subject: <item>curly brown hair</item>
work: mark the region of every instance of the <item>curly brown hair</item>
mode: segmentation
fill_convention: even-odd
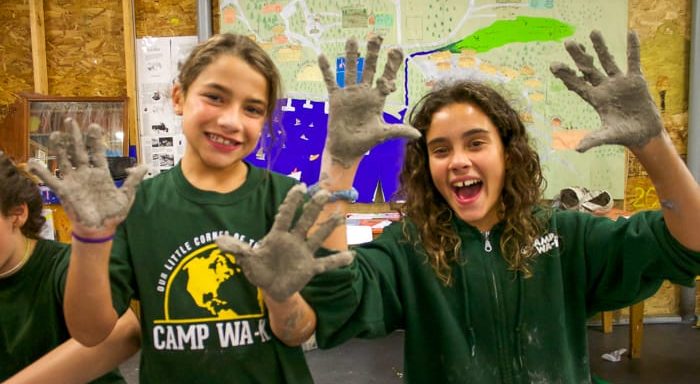
[[[45,218],[42,215],[43,204],[38,186],[27,172],[18,168],[11,160],[10,158],[0,152],[0,212],[4,217],[8,217],[15,209],[25,203],[28,209],[28,216],[27,220],[21,228],[21,231],[24,236],[32,239],[38,239],[41,230],[45,222]]]
[[[407,143],[404,162],[400,177],[400,187],[396,196],[406,202],[397,208],[417,226],[418,238],[410,239],[416,244],[422,244],[428,256],[428,260],[439,279],[446,285],[451,285],[451,264],[459,260],[461,242],[453,223],[453,212],[446,201],[434,185],[430,174],[427,145],[425,138],[434,114],[445,106],[455,103],[469,103],[479,107],[496,126],[504,146],[506,161],[504,187],[501,193],[500,215],[505,224],[500,243],[502,253],[511,269],[520,271],[526,276],[531,275],[530,264],[535,255],[532,245],[543,229],[543,220],[533,215],[533,208],[540,202],[545,185],[538,154],[530,144],[526,129],[517,113],[499,93],[488,85],[471,81],[458,81],[431,91],[420,100],[410,113],[409,122],[422,133],[422,137]],[[410,232],[404,223],[404,234]]]

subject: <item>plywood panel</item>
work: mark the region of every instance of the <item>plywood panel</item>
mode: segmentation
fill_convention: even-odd
[[[645,301],[644,312],[644,316],[660,316],[677,315],[679,312],[680,299],[679,298],[679,287],[667,281],[665,281],[655,295]]]
[[[0,1],[0,122],[4,119],[10,104],[14,103],[16,94],[22,92],[31,92],[33,88],[32,57],[30,34],[29,13],[29,5],[27,1]]]
[[[57,236],[56,240],[65,243],[71,243],[71,232],[72,226],[70,221],[65,211],[61,205],[53,204],[48,204],[47,208],[51,209],[53,217],[54,222],[54,226]]]
[[[160,37],[196,35],[196,0],[135,0],[134,3],[136,19],[136,37],[140,38],[148,36]]]
[[[45,2],[44,13],[46,28],[48,73],[50,94],[64,96],[125,96],[125,76],[122,5],[121,1],[111,0],[53,0]]]
[[[629,0],[629,26],[637,32],[640,38],[642,67],[652,96],[660,108],[665,125],[679,153],[686,155],[688,118],[687,114],[688,100],[689,49],[691,0]],[[628,176],[625,194],[625,210],[632,211],[648,209],[658,209],[659,205],[653,185],[634,156],[628,156]],[[678,315],[678,289],[668,282],[661,287],[655,296],[645,301],[644,315]]]

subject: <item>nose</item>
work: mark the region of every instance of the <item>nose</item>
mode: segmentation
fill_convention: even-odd
[[[238,131],[242,129],[242,122],[243,112],[241,107],[235,104],[231,104],[226,108],[222,109],[221,113],[217,120],[218,125],[223,128],[224,132],[234,132]]]
[[[470,167],[472,164],[471,160],[467,152],[462,150],[456,150],[453,155],[450,161],[449,165],[449,169],[455,171]]]

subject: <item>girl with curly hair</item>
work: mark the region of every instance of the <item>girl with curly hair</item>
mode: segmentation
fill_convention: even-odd
[[[628,306],[652,295],[665,279],[690,286],[700,271],[700,238],[695,234],[700,223],[700,188],[675,150],[649,93],[639,65],[639,43],[634,32],[628,37],[628,72],[619,70],[598,31],[590,35],[604,71],[593,67],[593,57],[572,40],[565,45],[583,76],[563,64],[553,63],[550,70],[571,90],[588,102],[601,116],[602,128],[581,140],[579,152],[603,144],[623,144],[638,157],[654,183],[662,207],[661,211],[646,211],[615,221],[581,212],[555,211],[540,204],[544,182],[539,157],[530,145],[525,126],[509,103],[488,85],[465,81],[455,82],[429,92],[414,108],[409,121],[423,136],[407,143],[400,190],[402,221],[388,226],[377,240],[354,248],[356,258],[350,266],[318,275],[301,292],[317,314],[316,338],[320,348],[330,348],[353,337],[376,338],[400,329],[405,330],[404,365],[406,383],[590,383],[586,322],[594,313]]]

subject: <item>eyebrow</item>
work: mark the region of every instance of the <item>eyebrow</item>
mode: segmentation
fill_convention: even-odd
[[[471,136],[475,136],[480,134],[489,133],[489,130],[484,128],[472,128],[462,134],[462,139],[465,139]],[[449,140],[445,137],[437,137],[427,142],[428,147],[429,146],[436,143],[440,143]]]
[[[209,83],[204,85],[206,86],[204,87],[212,88],[227,95],[229,97],[232,93],[230,89],[221,85],[217,83]],[[257,98],[250,98],[245,101],[250,102],[255,104],[259,104],[266,107],[267,106],[267,102],[265,100]]]

